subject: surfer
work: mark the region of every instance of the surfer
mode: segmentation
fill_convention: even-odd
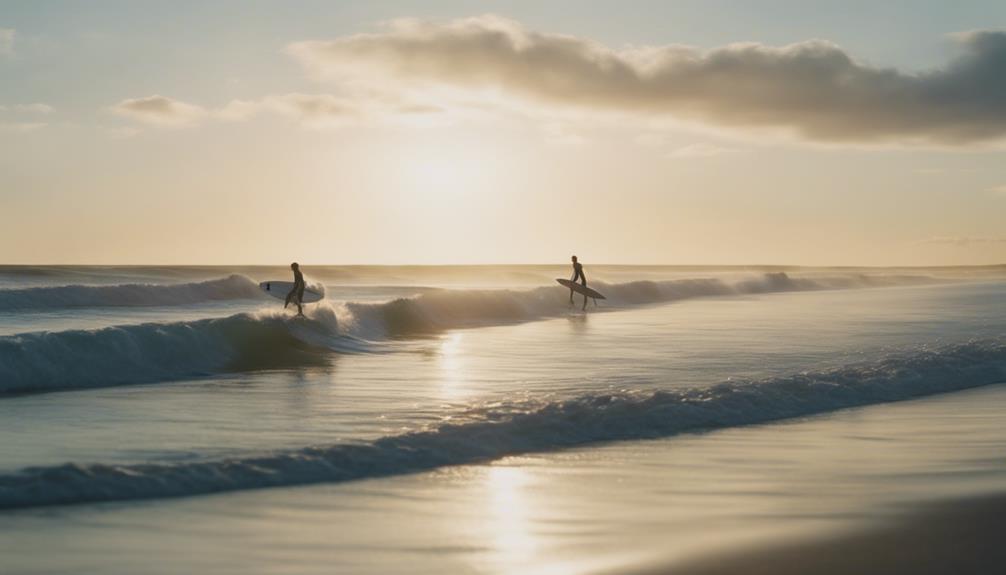
[[[576,255],[572,255],[571,259],[573,267],[574,273],[570,281],[575,282],[579,281],[582,286],[586,287],[587,283],[586,277],[583,271],[583,266],[579,263]],[[570,292],[570,305],[574,304],[573,294],[574,296],[574,291],[571,287]],[[587,303],[587,295],[583,294],[583,305],[582,309],[585,310]]]
[[[299,264],[295,262],[289,265],[294,274],[294,283],[293,287],[286,297],[284,308],[285,310],[291,302],[294,302],[298,309],[298,317],[304,317],[302,304],[306,285],[303,275],[299,268]]]

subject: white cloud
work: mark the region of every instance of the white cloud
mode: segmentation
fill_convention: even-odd
[[[0,56],[10,57],[14,55],[14,51],[16,32],[14,29],[6,29],[0,28]]]
[[[963,51],[958,58],[919,74],[862,64],[834,44],[813,40],[777,47],[751,43],[731,44],[708,51],[677,45],[617,50],[586,39],[529,30],[517,22],[489,16],[436,23],[414,20],[396,20],[377,33],[360,34],[329,40],[292,43],[286,50],[316,77],[409,90],[423,84],[465,90],[500,92],[555,110],[576,108],[648,116],[665,116],[736,129],[767,128],[785,130],[809,140],[824,142],[894,142],[960,145],[1006,138],[1006,31],[979,31],[956,35]]]
[[[195,124],[204,118],[207,114],[206,110],[202,107],[158,95],[124,100],[111,107],[112,112],[140,122],[158,126],[177,127]]]

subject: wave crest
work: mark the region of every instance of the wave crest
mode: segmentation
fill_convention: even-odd
[[[243,313],[227,317],[170,323],[151,323],[84,330],[32,333],[0,337],[0,392],[15,393],[153,382],[230,371],[317,365],[325,365],[328,361],[324,352],[341,350],[352,342],[340,334],[336,314],[330,307],[318,307],[306,318],[295,318],[280,312]]]
[[[347,319],[364,337],[400,337],[441,331],[446,329],[528,321],[556,316],[567,308],[569,290],[557,285],[526,290],[435,290],[410,298],[402,298],[383,303],[346,303]],[[932,281],[926,277],[854,275],[816,278],[794,278],[783,272],[775,272],[731,282],[717,278],[655,281],[645,280],[614,284],[595,282],[589,284],[606,295],[605,307],[621,307],[669,302],[700,297],[765,294],[770,293],[899,285]]]
[[[124,465],[80,464],[27,468],[15,474],[0,475],[0,508],[8,508],[204,494],[223,491],[341,481],[408,473],[446,466],[482,462],[514,454],[555,450],[599,442],[665,437],[686,432],[760,423],[986,385],[1006,381],[1006,344],[998,340],[983,340],[902,354],[876,362],[759,381],[729,382],[708,388],[679,391],[623,392],[587,395],[559,401],[528,400],[476,406],[463,415],[464,422],[441,425],[432,429],[385,437],[369,443],[311,447],[259,456],[193,463]]]
[[[244,276],[235,274],[228,277],[200,282],[176,284],[126,284],[103,286],[73,285],[0,290],[0,310],[54,309],[79,307],[152,306],[182,305],[212,301],[259,298],[263,296],[254,281]]]

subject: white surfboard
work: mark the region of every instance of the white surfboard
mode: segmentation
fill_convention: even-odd
[[[266,281],[259,284],[260,289],[267,294],[284,301],[293,288],[295,282],[287,281]],[[314,303],[322,300],[325,296],[325,290],[322,284],[307,283],[305,289],[302,303]]]

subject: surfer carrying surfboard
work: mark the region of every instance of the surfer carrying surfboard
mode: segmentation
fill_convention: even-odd
[[[573,255],[571,258],[574,272],[570,281],[575,282],[579,281],[582,286],[586,288],[587,282],[586,277],[584,273],[582,264],[578,262],[577,256]],[[570,305],[574,304],[574,289],[570,287]],[[586,310],[587,300],[587,295],[583,294],[583,309]]]
[[[571,257],[574,271],[572,279],[556,278],[556,282],[570,290],[570,304],[574,305],[574,292],[580,293],[584,296],[583,309],[585,311],[588,297],[594,299],[596,305],[598,299],[607,299],[604,295],[591,288],[587,287],[587,280],[582,265],[577,260],[575,255]]]
[[[299,268],[299,263],[293,262],[290,267],[294,274],[294,284],[291,290],[286,297],[284,308],[285,310],[291,302],[294,302],[298,309],[298,316],[304,317],[302,304],[304,297],[304,292],[306,285],[303,275]]]

